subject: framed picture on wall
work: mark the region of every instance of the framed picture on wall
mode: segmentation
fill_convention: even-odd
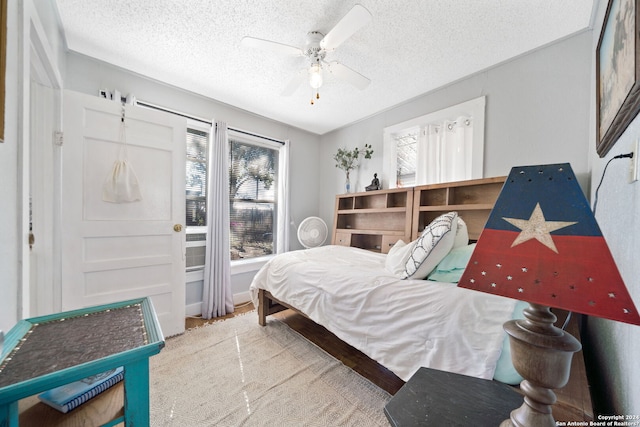
[[[596,52],[596,94],[597,134],[596,149],[600,157],[604,157],[636,116],[640,110],[640,38],[638,34],[639,23],[638,18],[638,8],[640,0],[609,0],[605,17]]]

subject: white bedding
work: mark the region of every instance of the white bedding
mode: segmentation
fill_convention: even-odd
[[[501,325],[511,318],[517,301],[457,287],[455,284],[418,280],[401,280],[385,269],[385,255],[343,246],[324,246],[319,248],[289,252],[273,257],[256,275],[250,287],[253,303],[258,306],[258,288],[268,290],[276,298],[296,308],[343,340],[394,372],[400,378],[407,381],[418,368],[422,366],[488,379],[493,378],[505,334]]]

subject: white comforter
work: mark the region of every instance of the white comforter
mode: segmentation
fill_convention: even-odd
[[[488,379],[492,379],[505,335],[502,324],[511,319],[516,301],[458,287],[454,284],[419,280],[401,280],[385,269],[385,255],[343,246],[324,246],[319,248],[290,252],[274,257],[257,273],[250,288],[253,301],[257,308],[259,288],[267,290],[276,298],[298,309],[343,340],[394,372],[400,378],[407,381],[418,368],[422,366]]]

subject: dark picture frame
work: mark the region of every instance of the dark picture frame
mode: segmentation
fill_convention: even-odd
[[[5,127],[5,96],[6,60],[7,26],[7,0],[0,0],[0,143],[4,143]]]
[[[596,117],[596,150],[600,157],[604,157],[640,111],[640,43],[638,11],[640,4],[640,0],[609,0],[596,52]]]

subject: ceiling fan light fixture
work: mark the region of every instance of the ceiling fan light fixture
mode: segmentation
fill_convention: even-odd
[[[323,65],[333,77],[344,80],[362,90],[369,84],[370,80],[357,72],[335,61],[331,63],[325,61],[326,55],[333,51],[372,19],[371,13],[361,5],[356,4],[351,9],[326,35],[318,31],[308,31],[305,47],[300,48],[277,42],[246,36],[241,40],[244,46],[263,48],[274,52],[306,57],[309,61],[309,67],[299,69],[282,92],[282,96],[291,96],[306,79],[315,93],[315,99],[319,99],[319,89],[323,84]],[[314,104],[312,93],[311,105]]]
[[[309,69],[309,83],[312,88],[317,89],[321,87],[323,83],[322,68],[320,64],[313,64]]]

